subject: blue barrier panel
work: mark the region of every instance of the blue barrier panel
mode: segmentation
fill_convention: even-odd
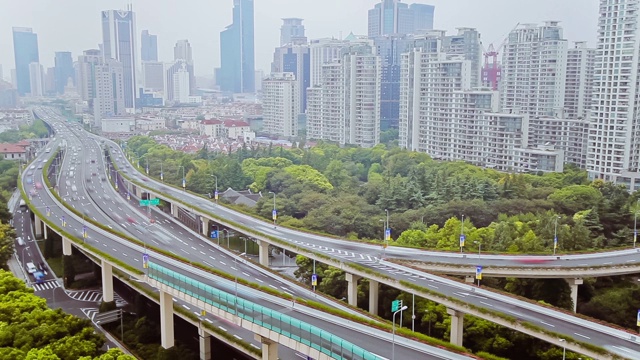
[[[240,298],[154,263],[149,261],[148,274],[150,278],[224,311],[231,313],[239,317],[311,347],[335,359],[346,360],[382,360],[380,357],[333,334],[315,326],[250,301]]]

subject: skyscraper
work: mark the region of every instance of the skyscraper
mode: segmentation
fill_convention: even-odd
[[[135,108],[136,85],[135,72],[136,61],[135,60],[135,52],[136,48],[135,43],[135,14],[130,8],[127,10],[112,10],[102,11],[103,55],[105,59],[114,59],[121,63],[123,68],[124,102],[126,108]]]
[[[112,59],[107,59],[102,63],[94,66],[95,73],[94,80],[95,78],[94,86],[95,96],[93,100],[94,120],[94,126],[101,126],[101,119],[106,116],[115,116],[124,114],[126,105],[124,80],[125,76],[122,63]]]
[[[13,30],[14,55],[16,70],[16,76],[17,88],[19,95],[23,96],[31,92],[31,84],[29,74],[29,65],[34,62],[39,63],[38,43],[37,34],[33,33],[32,28],[18,27],[14,27]]]
[[[283,25],[281,26],[280,45],[282,46],[291,43],[295,40],[305,38],[305,29],[302,23],[304,19],[298,18],[283,18]]]
[[[574,47],[568,50],[565,92],[564,114],[568,119],[586,118],[591,107],[591,102],[593,94],[593,82],[596,50],[586,46],[586,42],[575,42]]]
[[[639,14],[640,0],[600,0],[598,30],[598,47],[596,51],[593,98],[589,131],[587,158],[587,168],[590,178],[616,182],[625,185],[632,191],[640,189],[640,105],[637,100],[640,93],[640,86],[637,81],[637,74],[640,67]]]
[[[563,109],[565,96],[565,79],[567,59],[567,41],[563,37],[563,32],[557,21],[547,21],[543,25],[529,24],[524,24],[510,32],[503,49],[500,89],[502,109],[529,114],[531,117],[554,116],[558,110]]]
[[[269,134],[284,137],[294,137],[298,135],[298,124],[297,117],[300,112],[299,103],[299,93],[298,83],[292,73],[273,73],[263,80],[263,116],[264,120],[263,125],[265,131]]]
[[[43,66],[37,62],[33,62],[29,64],[30,91],[31,96],[43,96],[45,92],[45,75]]]
[[[151,91],[162,91],[164,87],[164,63],[157,61],[143,61],[142,66],[143,88],[147,89]]]
[[[158,61],[157,42],[157,35],[153,35],[148,32],[148,30],[143,30],[141,34],[141,61]]]
[[[180,60],[184,60],[186,64],[186,70],[189,76],[189,95],[195,95],[196,86],[192,53],[192,49],[188,40],[184,39],[185,40],[178,40],[174,48],[174,61]]]
[[[371,37],[387,35],[406,34],[413,34],[422,30],[431,30],[433,26],[434,7],[430,5],[420,4],[413,4],[409,5],[396,0],[383,0],[368,11],[368,36]]]
[[[73,61],[71,52],[56,52],[54,60],[55,66],[55,72],[54,79],[55,91],[59,94],[64,94],[64,89],[68,82],[70,77],[73,81],[75,78],[75,74],[73,66]]]
[[[271,72],[275,74],[278,73],[292,73],[297,83],[298,93],[299,98],[298,101],[300,113],[304,113],[306,109],[306,89],[310,87],[310,57],[309,46],[306,42],[302,43],[296,43],[303,39],[299,38],[293,43],[289,43],[280,47],[275,49]]]
[[[103,63],[103,58],[100,50],[96,49],[84,50],[82,55],[78,56],[78,61],[76,71],[76,87],[81,99],[84,101],[88,101],[91,107],[96,94],[95,89],[95,78],[96,66]]]
[[[219,75],[218,84],[223,91],[228,91],[236,93],[249,93],[254,91],[255,85],[254,30],[254,4],[253,0],[234,0],[233,17],[233,23],[220,33],[220,42],[221,64]]]

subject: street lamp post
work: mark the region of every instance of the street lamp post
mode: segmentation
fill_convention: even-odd
[[[215,186],[214,195],[214,199],[217,205],[218,201],[218,177],[216,175],[212,174],[210,176],[215,178]]]
[[[160,168],[161,166],[160,173],[160,178],[163,183],[164,181],[163,164],[163,160],[160,160]]]
[[[400,313],[408,308],[407,306],[403,306],[403,307],[394,312],[393,315],[392,335],[392,356],[391,360],[394,360],[395,358],[395,318],[396,314],[400,312]]]
[[[634,230],[633,245],[634,249],[636,247],[637,237],[637,218],[638,208],[640,204],[640,199],[638,199],[636,203],[636,207],[634,211]]]
[[[558,340],[563,343],[563,355],[562,359],[565,360],[566,358],[566,340],[561,338],[561,339]]]
[[[186,191],[186,184],[185,171],[185,167],[183,166],[179,166],[179,168],[182,168],[182,183],[183,191]]]
[[[554,237],[553,252],[554,256],[556,254],[556,250],[558,245],[557,230],[559,216],[556,216],[555,218],[554,233]]]
[[[275,229],[277,225],[276,221],[277,219],[276,200],[276,193],[270,191],[269,194],[273,194],[273,208],[272,215],[274,227]]]
[[[465,238],[464,231],[464,214],[462,214],[461,218],[461,227],[460,244],[460,248],[461,254],[463,251]]]

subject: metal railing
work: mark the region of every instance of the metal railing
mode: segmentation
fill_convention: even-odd
[[[319,351],[334,359],[355,360],[382,360],[382,358],[331,333],[287,315],[233,295],[149,261],[148,266],[148,277],[206,303],[221,310],[235,315],[244,320],[260,326],[301,343]]]

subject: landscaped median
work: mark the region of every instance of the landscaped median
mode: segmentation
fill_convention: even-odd
[[[365,323],[373,327],[391,332],[392,326],[388,321],[383,319],[375,320],[369,318],[361,317],[336,309],[314,301],[300,298],[295,298],[299,303],[303,303],[308,306],[348,320],[352,320],[361,323]],[[151,249],[168,257],[229,280],[236,280],[235,276],[176,255],[166,250],[153,247],[146,244],[147,248]],[[464,354],[470,354],[470,352],[466,349],[438,339],[428,337],[424,335],[411,332],[407,330],[406,333],[415,334],[410,336],[415,340],[423,342],[428,345],[440,347],[446,350]],[[276,290],[269,287],[263,286],[241,279],[237,279],[238,282],[248,287],[285,299],[290,300],[295,299],[290,295]],[[89,249],[100,256],[111,261],[112,257],[97,250],[86,244],[81,240],[64,231],[59,227],[51,224],[50,227],[72,240],[79,246]],[[89,218],[86,221],[99,228],[109,233],[142,246],[143,242],[113,229]],[[84,215],[62,200],[57,193],[52,192],[53,196],[70,211],[79,217]],[[143,275],[143,272],[133,268],[130,266],[114,259],[114,263],[128,270],[134,269],[137,274]],[[56,154],[46,164],[43,170],[46,174],[51,163]],[[322,254],[314,254],[318,257],[320,257],[330,260],[330,258]],[[50,182],[46,176],[44,180],[49,188],[51,187]],[[195,317],[192,313],[185,316]],[[234,342],[240,343],[237,339],[233,338]],[[41,213],[36,213],[43,219]],[[139,186],[138,182],[132,182]],[[51,222],[45,221],[48,225]],[[305,249],[298,249],[299,252]]]
[[[562,338],[566,340],[568,349],[596,358],[622,359],[622,357],[611,353],[604,348],[580,341],[566,335],[548,331],[528,322],[523,321],[496,311],[476,306],[411,283],[394,279],[358,264],[339,261],[321,253],[317,253],[307,249],[296,246],[270,235],[266,235],[246,226],[230,221],[208,211],[198,209],[199,212],[221,223],[241,230],[247,235],[260,239],[266,239],[298,254],[311,258],[317,259],[350,273],[366,275],[393,287],[409,292],[457,310],[463,313],[490,320],[496,323],[522,332],[535,337],[545,337],[556,340]],[[168,194],[163,194],[163,197],[188,208],[193,208],[193,204],[188,204]],[[149,190],[155,191],[125,175],[121,175],[136,186]],[[409,334],[405,333],[404,328],[397,331],[419,341],[419,335],[406,330]],[[451,344],[447,343],[447,349],[453,349]],[[182,190],[169,184],[165,184],[177,189]],[[117,171],[117,164],[112,162]],[[198,194],[191,194],[206,199]]]

